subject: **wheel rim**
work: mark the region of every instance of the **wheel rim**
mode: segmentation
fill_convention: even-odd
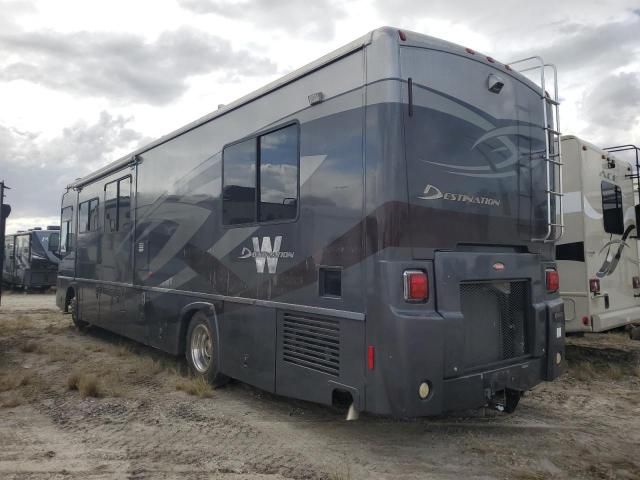
[[[209,369],[211,362],[213,351],[213,346],[211,337],[208,329],[203,325],[201,324],[196,326],[192,334],[191,341],[191,356],[195,369],[200,373],[204,373]]]

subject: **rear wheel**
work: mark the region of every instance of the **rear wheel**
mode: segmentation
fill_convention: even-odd
[[[68,306],[68,311],[71,315],[72,320],[74,325],[80,330],[85,328],[89,324],[80,319],[79,314],[77,302],[77,298],[75,296],[70,299]]]
[[[206,379],[209,383],[215,387],[220,387],[228,382],[229,378],[219,372],[217,358],[218,346],[207,317],[203,312],[196,312],[192,318],[187,332],[185,354],[188,363],[193,373]]]

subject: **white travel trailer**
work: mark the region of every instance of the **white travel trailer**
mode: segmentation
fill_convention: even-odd
[[[638,228],[634,179],[637,175],[630,163],[614,156],[613,152],[599,148],[574,136],[562,136],[562,147],[565,172],[563,180],[565,223],[565,233],[556,246],[557,263],[561,281],[560,293],[565,302],[566,332],[600,332],[640,322],[640,267],[637,244]]]

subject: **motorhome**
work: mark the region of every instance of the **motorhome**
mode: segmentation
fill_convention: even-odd
[[[45,230],[38,228],[11,234],[5,236],[5,253],[3,265],[2,279],[5,284],[13,288],[22,288],[26,290],[44,290],[56,285],[57,273],[59,260],[57,254],[59,247],[59,226],[50,226]]]
[[[600,332],[640,322],[640,266],[637,241],[638,235],[636,209],[638,201],[634,186],[637,177],[636,166],[621,158],[616,158],[616,153],[596,146],[575,136],[562,136],[563,159],[565,164],[564,192],[565,234],[556,246],[557,265],[562,280],[560,293],[565,302],[566,331],[570,333],[589,332]]]
[[[553,70],[537,57],[508,65],[475,51],[420,34],[383,27],[69,185],[61,203],[62,237],[57,302],[61,309],[71,312],[76,325],[97,325],[176,355],[183,353],[194,372],[221,386],[229,377],[281,395],[327,404],[347,397],[354,410],[401,416],[422,416],[492,404],[511,412],[523,391],[559,376],[565,367],[563,302],[559,296],[553,241],[561,232],[560,158]],[[529,80],[515,69],[537,69],[540,81]],[[544,94],[545,73],[551,95]]]

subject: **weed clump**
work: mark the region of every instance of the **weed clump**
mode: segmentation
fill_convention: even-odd
[[[186,378],[182,377],[176,382],[176,390],[185,392],[190,395],[196,396],[200,398],[211,398],[213,395],[213,390],[210,384],[202,377],[190,377]]]

